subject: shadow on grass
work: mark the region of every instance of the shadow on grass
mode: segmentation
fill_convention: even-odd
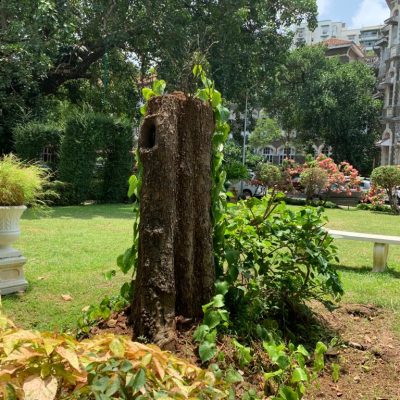
[[[53,219],[90,219],[98,217],[114,219],[128,219],[133,218],[133,209],[131,204],[96,204],[92,205],[70,206],[51,207],[49,211],[37,211],[30,209],[23,214],[22,219],[27,220],[33,220],[46,218],[50,220]]]
[[[361,275],[368,275],[372,274],[383,275],[387,275],[397,279],[400,279],[400,271],[394,270],[389,267],[383,272],[377,273],[379,272],[372,272],[372,267],[368,267],[364,266],[360,267],[353,267],[342,265],[336,265],[335,267],[338,271],[347,272],[352,272],[357,273]]]

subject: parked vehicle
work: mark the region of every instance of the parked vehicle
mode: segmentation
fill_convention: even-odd
[[[255,174],[252,172],[250,172],[251,179],[247,180],[235,181],[230,185],[229,190],[235,194],[237,198],[241,198],[243,199],[253,197],[261,198],[261,197],[265,196],[266,192],[266,188],[262,185],[258,184],[258,183],[255,179]]]

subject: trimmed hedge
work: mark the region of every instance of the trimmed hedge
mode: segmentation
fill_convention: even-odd
[[[87,200],[92,200],[112,202],[119,202],[127,199],[127,182],[132,172],[133,164],[133,159],[131,151],[132,145],[132,135],[131,128],[129,123],[110,116],[94,113],[75,113],[67,120],[65,134],[61,148],[59,173],[60,171],[60,178],[66,185],[61,197],[64,204],[79,204]]]
[[[46,162],[46,165],[54,171],[58,169],[59,156],[59,152],[62,138],[64,133],[62,128],[53,123],[45,123],[34,121],[22,125],[18,125],[14,130],[13,133],[16,151],[19,157],[24,160],[29,161],[33,160],[37,161],[42,159],[42,154],[45,147],[51,147],[54,149],[55,157],[51,162]]]

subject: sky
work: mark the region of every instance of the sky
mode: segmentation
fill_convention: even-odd
[[[336,21],[346,22],[347,26],[351,28],[359,28],[365,26],[383,24],[384,20],[390,16],[390,12],[385,0],[317,0],[319,11],[319,20],[329,19]]]

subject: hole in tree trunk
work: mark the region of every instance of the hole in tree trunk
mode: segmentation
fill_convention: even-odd
[[[146,129],[147,128],[143,133],[142,139],[143,141],[143,147],[149,149],[153,148],[155,146],[156,142],[156,127],[153,121],[152,121],[147,125]]]

